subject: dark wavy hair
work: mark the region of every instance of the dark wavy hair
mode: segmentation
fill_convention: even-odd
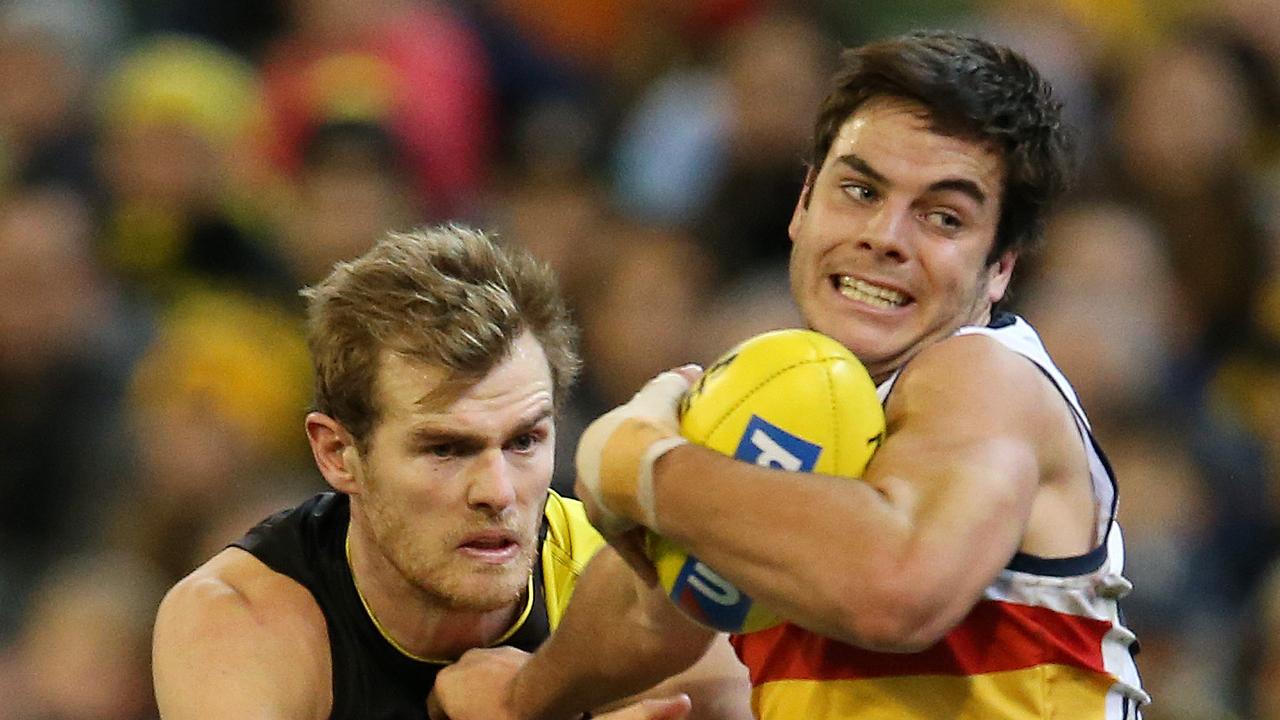
[[[1051,87],[1025,58],[1008,48],[973,37],[947,32],[921,32],[871,43],[843,52],[832,88],[821,107],[815,125],[810,170],[815,173],[821,168],[840,128],[857,109],[875,97],[892,97],[915,101],[927,109],[933,131],[991,144],[1002,153],[1006,170],[1001,212],[991,260],[1008,250],[1021,251],[1034,246],[1041,237],[1047,207],[1067,189],[1073,168],[1073,141],[1061,117],[1061,104],[1053,98]]]

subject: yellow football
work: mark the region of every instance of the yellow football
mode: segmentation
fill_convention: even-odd
[[[711,365],[681,401],[681,433],[690,441],[746,462],[773,468],[858,478],[882,440],[886,424],[875,386],[861,362],[842,344],[815,331],[792,329],[764,333],[740,343]],[[703,624],[729,633],[748,633],[772,627],[783,621],[672,541],[649,532],[647,549],[669,598],[688,615]]]

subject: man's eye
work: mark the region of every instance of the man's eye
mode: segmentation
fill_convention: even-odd
[[[959,217],[950,212],[942,211],[932,211],[927,216],[927,220],[939,228],[950,231],[954,231],[959,229],[964,225]]]
[[[849,195],[855,199],[864,201],[872,199],[876,196],[873,189],[867,186],[855,183],[846,183],[841,186],[845,193]]]
[[[508,449],[518,452],[524,452],[530,450],[539,442],[540,438],[532,433],[526,433],[512,439],[508,444]]]
[[[428,446],[426,449],[426,453],[439,458],[449,458],[457,455],[458,448],[456,444],[452,443],[441,443]]]

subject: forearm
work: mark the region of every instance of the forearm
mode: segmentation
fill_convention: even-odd
[[[657,590],[644,586],[614,552],[606,548],[594,558],[579,581],[563,622],[516,677],[513,701],[523,717],[566,718],[642,691],[693,664],[706,650],[716,634],[687,620]]]
[[[826,636],[871,649],[909,651],[929,645],[960,620],[1017,547],[1035,484],[992,481],[1017,461],[994,440],[986,444],[995,450],[957,462],[926,453],[921,444],[890,439],[880,448],[862,480],[764,469],[697,447],[677,447],[654,464],[654,488],[658,529],[762,604],[795,623]]]
[[[896,622],[896,618],[877,618],[877,614],[907,610],[895,596],[900,585],[892,580],[905,574],[913,538],[911,515],[894,499],[867,483],[826,476],[766,470],[698,448],[686,446],[664,455],[655,467],[655,501],[659,530],[768,608],[815,632],[863,645],[876,645],[880,623]]]

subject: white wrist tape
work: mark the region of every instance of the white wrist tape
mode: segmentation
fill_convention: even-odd
[[[641,458],[636,490],[636,499],[641,511],[641,523],[654,532],[659,531],[653,485],[653,471],[654,465],[659,458],[667,452],[688,442],[684,437],[676,435],[653,442],[645,451]]]

